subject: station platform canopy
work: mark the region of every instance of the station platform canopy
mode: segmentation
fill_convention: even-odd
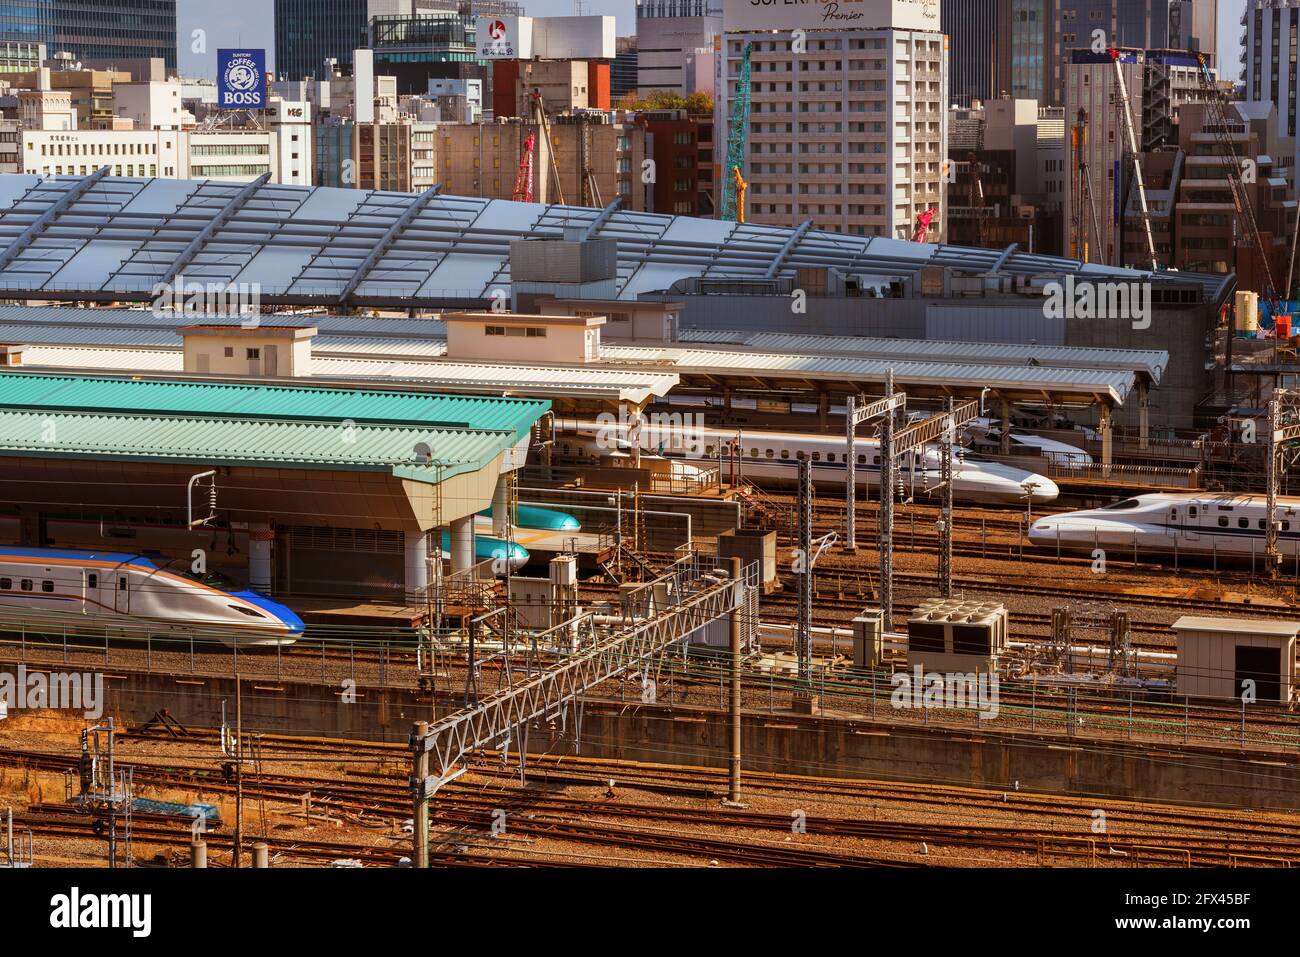
[[[901,357],[772,352],[702,347],[603,345],[602,358],[606,363],[668,368],[681,376],[681,389],[727,387],[738,391],[804,389],[850,395],[883,383],[891,371],[897,388],[917,398],[977,395],[986,387],[1011,401],[1072,401],[1087,404],[1122,405],[1138,381],[1134,371],[1037,365],[1009,365],[976,360],[926,361]]]
[[[680,379],[672,371],[605,368],[596,363],[582,366],[531,365],[513,362],[457,361],[447,359],[446,325],[440,320],[284,314],[259,316],[261,327],[309,324],[320,330],[313,338],[309,378],[427,388],[443,392],[547,398],[568,409],[576,403],[641,404],[667,395]],[[183,374],[183,342],[177,322],[213,322],[213,317],[158,316],[145,310],[0,305],[0,340],[25,345],[24,367],[63,371],[136,371],[160,375]],[[221,322],[235,326],[237,321],[226,317]]]
[[[510,282],[509,247],[512,239],[562,237],[568,231],[618,241],[616,298],[628,300],[687,281],[780,280],[802,267],[833,267],[846,275],[909,276],[935,265],[982,274],[1134,281],[1193,287],[1202,302],[1222,303],[1234,287],[1235,276],[1128,269],[1028,253],[1017,248],[983,249],[833,233],[804,226],[786,228],[620,210],[617,201],[602,209],[442,195],[436,187],[420,194],[270,184],[265,176],[249,183],[109,177],[106,167],[86,176],[45,178],[14,174],[0,176],[0,297],[54,301],[151,301],[159,285],[185,281],[257,285],[266,304],[424,308],[480,306]]]
[[[98,506],[184,510],[188,478],[205,469],[221,469],[222,508],[257,516],[295,516],[316,521],[365,518],[366,526],[428,530],[487,508],[502,471],[522,465],[535,421],[550,410],[545,400],[435,395],[427,393],[92,376],[67,376],[3,370],[0,379],[0,494],[16,502],[42,500],[52,507],[85,501],[85,488],[93,486]]]
[[[704,348],[743,348],[747,350],[861,355],[945,362],[964,362],[1018,366],[1056,366],[1081,369],[1104,369],[1142,373],[1157,385],[1170,361],[1166,350],[1137,349],[924,339],[844,336],[703,329],[687,329],[679,331],[679,341]]]

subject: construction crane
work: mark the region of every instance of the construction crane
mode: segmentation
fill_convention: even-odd
[[[1152,272],[1158,271],[1159,266],[1151,224],[1151,220],[1141,168],[1139,147],[1131,113],[1131,105],[1121,64],[1121,54],[1117,48],[1113,47],[1108,50],[1115,68],[1117,85],[1120,96],[1119,107],[1133,165],[1133,174],[1138,191],[1140,211],[1147,244]],[[1116,183],[1117,190],[1120,184]]]
[[[534,171],[534,159],[536,139],[535,134],[529,134],[524,143],[524,152],[519,164],[512,197],[513,201],[532,202],[534,197],[533,183]]]
[[[911,242],[925,243],[927,240],[928,233],[936,211],[935,207],[930,207],[916,216],[915,229],[911,237]]]
[[[586,114],[577,113],[578,133],[579,161],[581,180],[581,205],[600,207],[604,206],[596,177],[590,163],[591,151],[590,126]]]
[[[745,223],[745,196],[748,184],[744,179],[738,167],[732,167],[732,174],[736,200],[736,212],[735,221],[739,223]]]
[[[1090,262],[1090,249],[1089,236],[1100,237],[1100,232],[1095,197],[1091,184],[1090,170],[1086,158],[1088,116],[1085,109],[1079,108],[1076,118],[1076,123],[1071,126],[1071,147],[1075,160],[1073,175],[1072,196],[1077,197],[1072,209],[1072,255],[1084,262]],[[1091,221],[1091,234],[1084,213],[1085,197]]]
[[[737,175],[744,164],[747,148],[749,121],[751,84],[750,80],[752,44],[747,42],[744,47],[730,118],[728,131],[726,164],[723,173],[723,185],[722,220],[743,222],[743,208],[738,208],[738,204],[743,205],[743,191],[738,186],[745,181]]]
[[[542,134],[542,139],[547,151],[552,179],[556,194],[555,202],[564,206],[565,201],[551,135],[550,125],[546,113],[543,100],[540,91],[534,89],[530,95],[531,106],[534,120],[537,124]]]
[[[1277,314],[1280,299],[1274,286],[1267,254],[1259,233],[1257,222],[1242,173],[1242,159],[1238,154],[1236,146],[1228,131],[1228,122],[1225,106],[1226,98],[1214,80],[1204,54],[1193,51],[1200,68],[1200,81],[1206,96],[1208,119],[1224,158],[1225,172],[1231,188],[1237,224],[1243,235],[1239,237],[1240,244],[1253,247],[1260,269],[1260,295],[1268,304],[1273,315]]]

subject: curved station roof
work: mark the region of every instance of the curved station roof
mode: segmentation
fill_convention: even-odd
[[[418,308],[479,304],[510,282],[509,243],[521,238],[557,238],[574,229],[583,236],[618,240],[617,298],[630,299],[692,279],[716,282],[782,279],[801,267],[833,267],[847,275],[910,275],[932,265],[1007,276],[1064,276],[1200,286],[1202,300],[1218,302],[1230,292],[1235,276],[1124,269],[1023,252],[1014,245],[1001,250],[914,243],[880,237],[850,236],[802,227],[787,228],[626,211],[613,204],[602,209],[441,195],[437,187],[420,194],[270,184],[265,177],[247,183],[109,177],[105,168],[85,177],[42,178],[29,175],[0,175],[0,297],[111,301],[148,301],[160,282],[256,283],[265,303]]]

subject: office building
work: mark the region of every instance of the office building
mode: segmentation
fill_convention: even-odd
[[[960,106],[969,106],[973,100],[985,100],[1005,94],[1009,87],[999,67],[1008,62],[1007,43],[1010,37],[1011,14],[1009,0],[940,0],[941,30],[953,40],[949,52],[949,103]]]
[[[723,29],[722,0],[637,0],[636,9],[637,56],[637,90],[643,94],[657,89],[684,94],[694,91],[688,88],[687,61],[698,49],[713,49],[715,37],[721,36]]]

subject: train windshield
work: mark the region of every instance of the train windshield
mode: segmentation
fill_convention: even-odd
[[[219,590],[228,592],[241,590],[243,586],[223,574],[211,570],[201,573],[196,573],[189,567],[180,562],[175,562],[168,566],[168,570],[176,573],[190,580]]]
[[[1102,510],[1125,510],[1139,507],[1142,503],[1138,499],[1134,498],[1119,501],[1102,507]]]

